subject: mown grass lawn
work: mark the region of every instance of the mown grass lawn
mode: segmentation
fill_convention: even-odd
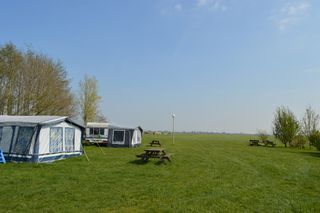
[[[229,135],[176,135],[176,143],[172,145],[170,136],[164,136],[144,135],[144,146],[137,148],[103,148],[104,154],[97,147],[91,146],[85,147],[90,159],[89,163],[84,156],[48,164],[11,163],[0,166],[0,212],[128,212],[233,212],[237,211],[272,212],[285,211],[310,212],[320,212],[320,155],[317,151],[308,149],[302,150],[281,147],[273,148],[248,146],[249,136]],[[146,163],[142,163],[136,160],[135,154],[141,153],[151,139],[159,139],[164,145],[167,151],[174,154],[172,163],[160,164],[157,159],[152,159]]]

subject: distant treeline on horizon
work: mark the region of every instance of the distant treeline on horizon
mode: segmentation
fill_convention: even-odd
[[[208,134],[225,135],[255,135],[257,134],[247,133],[236,133],[220,132],[202,131],[175,131],[175,134]],[[163,135],[168,135],[172,134],[172,131],[157,131],[148,130],[144,131],[144,134]]]

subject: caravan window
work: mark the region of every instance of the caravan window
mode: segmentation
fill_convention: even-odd
[[[104,135],[104,128],[100,128],[100,135]]]
[[[65,128],[65,151],[74,151],[75,133],[75,129],[73,128]]]
[[[32,138],[32,137],[34,133],[34,127],[19,127],[18,135],[14,148],[12,152],[18,154],[27,154],[29,150],[27,150],[29,145],[30,145]]]
[[[2,127],[0,127],[0,143],[1,145],[2,132]]]
[[[124,141],[125,135],[124,137],[125,131],[123,130],[117,130],[113,132],[113,142],[116,143],[124,143]]]
[[[53,153],[58,152],[62,152],[63,150],[63,128],[61,127],[51,127],[50,130],[50,137],[49,148],[49,152]]]
[[[8,126],[0,128],[2,129],[1,134],[0,147],[3,151],[4,152],[9,152],[12,138],[13,136],[13,128],[14,127]]]
[[[90,128],[90,135],[104,135],[105,131],[105,129],[103,128]]]
[[[99,135],[99,128],[94,128],[93,134],[95,135]]]

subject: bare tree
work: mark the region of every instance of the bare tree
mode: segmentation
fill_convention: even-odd
[[[101,108],[99,108],[97,112],[96,121],[99,122],[108,122],[108,120],[106,116],[102,113]]]
[[[9,43],[0,48],[0,114],[17,115],[72,115],[74,112],[74,99],[70,89],[67,73],[61,62],[55,62],[47,56],[37,53],[30,49],[25,53],[18,50],[16,48],[13,44]]]
[[[15,96],[17,95],[15,90],[17,82],[17,77],[20,75],[17,75],[21,70],[23,62],[23,57],[22,53],[18,50],[16,48],[12,43],[7,43],[4,47],[0,48],[0,102],[1,100],[0,107],[0,114],[14,114],[14,104]]]
[[[319,118],[319,114],[318,114],[309,106],[306,110],[303,118],[301,122],[301,126],[302,134],[308,138],[309,144],[309,148],[312,144],[311,143],[312,140],[310,140],[313,133],[317,131],[318,126],[320,117]]]

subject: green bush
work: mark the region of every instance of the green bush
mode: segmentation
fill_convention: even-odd
[[[309,138],[309,142],[311,146],[315,146],[317,149],[318,150],[320,151],[320,133],[317,129],[317,131],[313,131],[310,135]]]
[[[300,148],[304,148],[304,147],[307,142],[307,138],[305,136],[301,135],[299,135],[295,136],[295,137],[290,145],[292,147]]]

